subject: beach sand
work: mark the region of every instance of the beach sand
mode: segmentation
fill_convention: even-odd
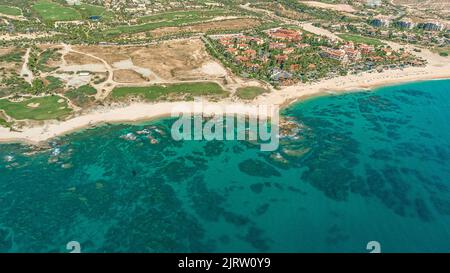
[[[360,74],[344,76],[328,79],[315,83],[291,86],[262,95],[252,102],[247,102],[248,105],[275,105],[284,107],[295,101],[301,100],[315,96],[368,89],[380,86],[396,84],[407,82],[450,78],[450,59],[439,56],[427,50],[415,54],[427,60],[429,64],[425,67],[410,67],[400,70],[386,70],[380,73],[376,72],[371,73],[365,72]],[[41,125],[25,128],[20,132],[11,131],[7,128],[0,127],[0,142],[25,142],[35,144],[87,127],[105,123],[122,123],[153,119],[161,117],[170,116],[174,108],[189,104],[185,102],[163,102],[159,103],[135,103],[126,106],[106,107],[98,108],[92,111],[65,121],[48,121]],[[208,103],[209,105],[221,108],[232,105],[240,105],[244,102],[237,102],[230,99],[226,99],[217,103]],[[391,44],[394,49],[399,45]],[[410,49],[407,45],[403,47]]]

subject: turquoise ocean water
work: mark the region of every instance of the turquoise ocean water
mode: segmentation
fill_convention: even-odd
[[[79,241],[83,252],[367,252],[366,243],[373,240],[380,242],[382,252],[450,252],[450,111],[450,81],[432,81],[380,88],[370,92],[359,92],[315,98],[292,106],[283,113],[295,119],[302,127],[295,137],[284,138],[277,152],[261,152],[258,146],[242,141],[211,142],[201,141],[174,142],[169,132],[173,120],[165,119],[137,125],[108,125],[75,133],[50,141],[51,148],[36,152],[29,146],[17,144],[0,144],[0,252],[66,252],[66,242]],[[154,145],[142,134],[134,142],[120,137],[146,128],[159,143]]]

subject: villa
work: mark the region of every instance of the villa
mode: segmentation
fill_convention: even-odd
[[[298,31],[286,29],[277,29],[273,30],[269,30],[267,34],[268,34],[268,36],[274,39],[292,41],[299,41],[301,37],[301,33]]]

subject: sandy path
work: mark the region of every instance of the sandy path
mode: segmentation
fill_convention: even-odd
[[[9,15],[1,13],[0,12],[0,16],[6,18],[19,21],[26,21],[27,19],[22,15],[17,16],[13,15]]]
[[[311,23],[301,23],[297,22],[296,24],[305,30],[309,32],[313,33],[317,35],[325,36],[332,40],[336,40],[341,41],[342,39],[333,33],[325,29],[313,26]]]
[[[153,78],[152,82],[154,83],[158,83],[163,81],[158,75],[148,68],[140,67],[141,66],[136,66],[131,59],[127,59],[127,60],[120,61],[112,64],[115,69],[119,69],[132,70],[146,78]]]
[[[352,13],[357,11],[350,5],[346,4],[331,4],[314,1],[301,1],[301,3],[306,5],[319,8],[335,10],[336,11]]]
[[[37,33],[25,34],[21,33],[23,34],[12,34],[14,35],[6,34],[0,35],[0,40],[5,41],[11,41],[23,39],[28,39],[32,40],[34,39],[50,37],[55,35],[55,33]]]
[[[97,93],[96,98],[98,100],[100,100],[106,98],[114,88],[117,84],[114,80],[113,78],[114,74],[114,70],[112,66],[103,59],[91,54],[75,50],[71,47],[71,45],[64,44],[64,51],[67,52],[72,52],[88,56],[89,57],[93,58],[103,63],[103,64],[107,71],[108,75],[107,80],[95,86],[97,90],[101,91]],[[87,69],[85,69],[89,71],[91,70]],[[90,67],[85,67],[88,68]]]
[[[30,84],[32,84],[34,77],[33,72],[28,68],[28,64],[31,50],[32,49],[28,48],[25,55],[24,56],[24,62],[21,69],[20,75]]]

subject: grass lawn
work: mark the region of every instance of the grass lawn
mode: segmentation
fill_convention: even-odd
[[[97,90],[93,87],[89,85],[83,85],[76,89],[77,92],[80,92],[86,95],[95,95],[97,94]]]
[[[339,37],[347,41],[351,41],[357,43],[364,43],[368,45],[378,46],[379,45],[384,45],[384,43],[377,39],[373,38],[366,37],[358,35],[348,34],[338,34]]]
[[[140,17],[137,21],[141,23],[159,21],[164,21],[186,19],[190,18],[191,19],[202,19],[204,20],[211,19],[218,16],[229,15],[231,12],[223,9],[215,9],[211,10],[193,10],[179,11],[162,13],[154,15]]]
[[[82,15],[83,19],[87,19],[91,16],[100,16],[104,20],[109,20],[114,18],[114,13],[106,10],[104,7],[100,6],[82,3],[81,5],[75,7],[80,13]]]
[[[62,81],[60,79],[53,76],[48,76],[46,77],[47,83],[47,89],[50,91],[54,91],[56,90],[64,87],[64,85]]]
[[[166,85],[156,85],[145,87],[118,87],[114,89],[111,95],[113,99],[117,100],[122,98],[133,97],[140,97],[145,99],[149,101],[155,101],[160,100],[167,99],[168,96],[173,96],[177,97],[186,95],[190,98],[201,96],[208,96],[225,97],[229,95],[228,91],[223,90],[221,86],[216,83],[210,82],[202,82],[198,83],[181,83]]]
[[[37,69],[40,71],[46,72],[50,72],[54,70],[54,68],[50,68],[46,65],[49,60],[58,60],[60,57],[60,53],[58,53],[56,49],[48,49],[46,50],[40,54],[39,59],[37,63]]]
[[[125,25],[116,27],[106,31],[105,32],[106,35],[118,35],[128,33],[137,33],[149,31],[159,28],[166,27],[172,27],[179,26],[184,24],[188,24],[200,22],[201,20],[197,18],[184,18],[168,21],[154,22],[142,24],[132,25],[131,26]]]
[[[126,33],[137,33],[154,30],[155,29],[165,27],[173,27],[198,23],[207,20],[211,19],[218,16],[229,14],[229,11],[220,9],[215,10],[210,10],[188,11],[180,11],[164,13],[155,15],[145,16],[138,19],[139,24],[129,26],[127,25],[119,26],[106,31],[105,34],[108,35],[118,35]]]
[[[47,0],[39,0],[31,7],[43,20],[48,22],[59,21],[63,21],[80,20],[81,16],[76,9],[70,7],[66,7],[60,4]]]
[[[14,16],[18,16],[22,15],[22,11],[19,8],[5,5],[0,5],[0,13],[2,14]]]
[[[248,100],[252,100],[259,96],[260,95],[266,93],[270,92],[269,91],[263,88],[259,87],[244,87],[242,88],[238,88],[235,94],[241,99]]]
[[[36,120],[40,120],[59,119],[65,117],[73,111],[69,108],[66,100],[58,96],[45,96],[47,97],[34,98],[22,101],[23,102],[12,102],[6,99],[0,100],[0,109],[4,110],[8,116],[18,120],[27,119]],[[64,100],[63,102],[59,102],[59,100]]]

